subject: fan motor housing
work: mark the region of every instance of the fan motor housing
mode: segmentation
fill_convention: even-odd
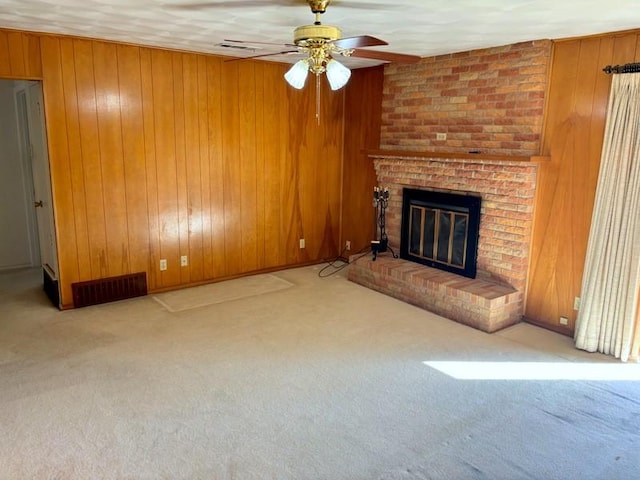
[[[337,27],[329,25],[304,25],[294,29],[294,43],[297,44],[309,40],[320,40],[331,41],[340,39],[342,35],[341,30]]]

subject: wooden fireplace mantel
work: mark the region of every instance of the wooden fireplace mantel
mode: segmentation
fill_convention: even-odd
[[[448,153],[424,151],[392,150],[367,150],[363,152],[370,158],[389,158],[412,159],[430,159],[453,160],[475,160],[501,162],[542,162],[549,161],[551,157],[539,155],[533,156],[494,155],[479,153]]]

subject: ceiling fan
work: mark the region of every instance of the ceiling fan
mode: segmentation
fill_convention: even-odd
[[[286,54],[304,54],[305,58],[295,63],[285,74],[286,81],[293,87],[297,89],[303,89],[309,72],[314,73],[319,81],[320,74],[326,74],[329,83],[332,90],[341,89],[348,81],[351,74],[350,70],[335,59],[338,55],[346,57],[358,57],[398,63],[413,63],[420,60],[419,56],[380,51],[362,49],[366,47],[389,45],[386,41],[367,35],[342,38],[342,31],[336,26],[322,24],[320,20],[332,0],[306,0],[312,12],[315,16],[314,24],[298,26],[294,31],[292,44],[285,44],[286,50],[247,57],[248,59]],[[225,1],[214,3],[191,4],[190,7],[215,6],[244,6],[250,4],[255,7],[255,0],[248,2],[240,0],[231,2]],[[229,44],[264,44],[267,42],[259,42],[239,40],[224,40]],[[352,7],[360,7],[371,8],[375,5],[370,2],[363,3],[351,3]],[[287,4],[298,4],[301,0],[278,0]]]

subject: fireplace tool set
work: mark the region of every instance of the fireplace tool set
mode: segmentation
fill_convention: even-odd
[[[383,188],[376,186],[373,193],[374,221],[374,240],[371,241],[371,248],[374,262],[376,259],[378,254],[389,250],[394,258],[399,258],[388,244],[388,238],[386,232],[385,220],[389,197],[389,192],[387,187]]]

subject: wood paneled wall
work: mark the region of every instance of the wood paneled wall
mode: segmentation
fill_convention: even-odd
[[[343,254],[347,256],[369,246],[374,237],[373,215],[374,211],[372,206],[373,188],[377,183],[373,160],[366,155],[365,150],[374,150],[379,148],[380,144],[382,97],[384,74],[384,67],[380,66],[357,72],[361,74],[353,77],[346,92],[345,107],[345,132],[342,211],[342,249],[348,239],[351,243],[351,251]]]
[[[582,276],[597,181],[611,78],[602,71],[603,66],[640,61],[640,34],[636,32],[620,33],[555,42],[544,128],[542,154],[551,156],[550,163],[540,163],[528,291],[525,315],[529,321],[572,335],[575,325],[574,297],[580,296]],[[570,323],[565,327],[559,324],[560,315],[567,317]]]
[[[151,291],[205,282],[246,273],[314,262],[337,255],[340,241],[340,210],[344,115],[344,91],[331,92],[323,81],[320,125],[315,119],[315,88],[294,91],[281,79],[287,65],[250,61],[224,63],[222,58],[82,39],[43,35],[41,39],[43,80],[60,264],[60,279],[63,307],[72,306],[71,286],[73,282],[146,270]],[[189,266],[180,267],[180,256],[188,255]],[[168,261],[167,271],[159,271],[160,258]],[[306,249],[299,249],[300,238],[305,238]]]
[[[40,79],[42,76],[42,71],[40,57],[40,40],[39,36],[16,31],[0,30],[0,77],[4,78],[27,79]]]

